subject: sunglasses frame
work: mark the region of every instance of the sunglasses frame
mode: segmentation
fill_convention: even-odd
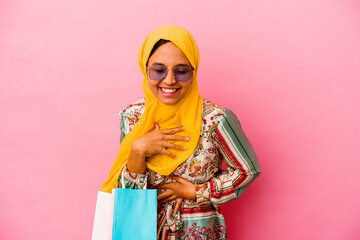
[[[174,68],[167,68],[165,66],[161,65],[158,66],[163,66],[164,68],[163,67],[164,71],[166,69],[166,73],[162,79],[158,80],[152,79],[150,76],[149,71],[152,69],[150,69],[152,66],[146,68],[148,72],[148,77],[152,80],[156,81],[160,81],[164,80],[167,76],[169,71],[167,70],[173,70],[173,71],[174,72],[174,70],[178,68],[181,67],[186,67],[184,66],[178,66]],[[175,78],[177,80],[175,81],[182,82],[188,82],[192,80],[193,76],[194,69],[192,67],[188,66],[185,66],[193,70],[189,71],[192,75],[190,79],[186,81],[179,81],[177,78],[175,73],[174,73],[173,72]]]

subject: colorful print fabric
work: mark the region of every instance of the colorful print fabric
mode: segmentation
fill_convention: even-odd
[[[219,205],[223,204],[238,198],[261,173],[259,163],[252,147],[235,115],[229,110],[221,107],[207,100],[203,100],[202,129],[197,147],[191,156],[172,173],[194,183],[196,188],[196,200],[184,200],[178,213],[173,216],[173,210],[175,206],[175,201],[164,203],[158,206],[158,240],[168,240],[197,239],[195,240],[227,239],[225,222]],[[164,176],[160,175],[153,171],[148,169],[145,174],[130,173],[125,166],[124,176],[126,188],[142,188],[147,180],[148,188],[152,188],[158,185],[172,181]],[[121,140],[134,126],[145,110],[144,98],[124,108],[120,113],[122,117],[121,124]],[[222,169],[223,161],[226,165],[226,169]],[[159,194],[167,189],[162,189],[157,191]]]

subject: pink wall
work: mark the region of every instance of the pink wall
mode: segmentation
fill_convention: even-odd
[[[259,157],[263,173],[238,200],[223,206],[229,229],[229,239],[257,240],[270,239],[288,240],[307,239],[360,239],[359,223],[360,219],[360,164],[356,149],[359,145],[360,38],[360,5],[358,1],[322,0],[296,1],[292,0],[224,1],[146,1],[111,1],[78,0],[26,1],[0,1],[0,123],[1,127],[0,206],[0,239],[12,240],[23,239],[90,239],[97,191],[106,177],[118,150],[120,118],[115,114],[127,104],[143,96],[140,85],[142,77],[137,65],[137,53],[144,38],[152,30],[164,24],[180,24],[192,32],[200,48],[201,57],[199,84],[203,96],[233,110],[239,118]]]

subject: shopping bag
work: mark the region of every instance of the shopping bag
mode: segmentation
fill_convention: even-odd
[[[124,184],[123,173],[121,180],[122,184],[122,188],[115,189],[114,208],[113,215],[112,240],[156,240],[157,228],[157,189],[146,189],[146,183],[143,189],[126,189]]]
[[[94,221],[92,237],[92,240],[112,240],[112,236],[113,214],[114,201],[115,193],[115,188],[114,190],[113,188],[112,193],[110,193],[99,191],[98,192],[96,207]]]

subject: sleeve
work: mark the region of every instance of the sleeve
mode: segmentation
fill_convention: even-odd
[[[257,157],[236,116],[229,110],[225,109],[225,113],[220,122],[216,131],[215,140],[218,145],[218,150],[223,160],[227,166],[227,170],[223,171],[219,174],[215,176],[208,182],[200,185],[196,185],[197,202],[200,204],[206,202],[210,202],[215,205],[226,203],[238,198],[260,174],[261,172]]]
[[[146,183],[148,172],[147,172],[143,174],[129,172],[126,165],[125,164],[124,170],[120,175],[118,181],[118,187],[122,187],[121,179],[123,173],[125,189],[126,188],[139,189],[142,189]],[[120,113],[118,114],[122,116],[120,124],[120,128],[121,132],[120,137],[120,145],[126,134],[130,131],[129,122],[125,114]]]

